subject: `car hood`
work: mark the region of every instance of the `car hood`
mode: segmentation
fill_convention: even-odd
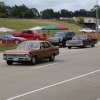
[[[48,39],[51,40],[60,40],[58,39],[62,37],[52,37]]]

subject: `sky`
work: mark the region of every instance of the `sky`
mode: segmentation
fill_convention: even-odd
[[[39,11],[42,11],[46,9],[52,9],[56,12],[61,10],[62,9],[66,9],[66,10],[74,12],[74,11],[82,9],[89,10],[91,10],[97,3],[100,7],[100,0],[2,0],[2,2],[3,2],[7,5],[12,7],[12,6],[16,5],[19,6],[23,4],[29,8],[35,8]]]

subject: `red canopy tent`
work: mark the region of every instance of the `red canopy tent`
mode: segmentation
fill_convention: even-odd
[[[64,26],[60,25],[55,25],[62,30],[68,30],[68,28]]]

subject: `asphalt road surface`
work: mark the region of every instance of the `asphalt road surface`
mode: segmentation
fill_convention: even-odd
[[[67,47],[65,48],[60,48],[60,54],[57,56],[56,57],[54,62],[50,62],[47,60],[38,62],[36,65],[21,64],[15,63],[13,65],[9,65],[9,67],[4,60],[2,58],[2,53],[0,53],[0,100],[100,100],[100,43],[97,43],[95,47],[80,48],[82,49],[76,48],[68,49]]]

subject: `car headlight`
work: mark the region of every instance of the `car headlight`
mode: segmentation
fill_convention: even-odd
[[[59,38],[59,41],[62,41],[63,39],[64,38]]]

